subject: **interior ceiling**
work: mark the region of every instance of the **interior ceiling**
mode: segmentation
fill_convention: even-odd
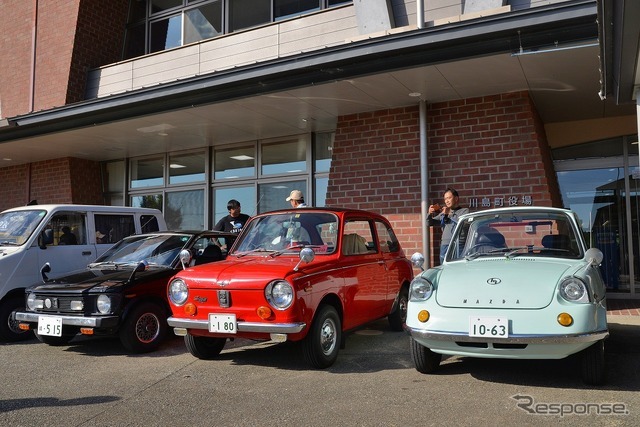
[[[599,48],[595,42],[586,46],[528,53],[516,56],[508,54],[475,58],[366,76],[226,102],[195,107],[8,142],[0,145],[0,167],[70,156],[97,161],[117,159],[216,145],[333,129],[338,116],[415,104],[421,98],[430,103],[520,91],[529,91],[544,123],[561,122],[635,114],[635,106],[616,106],[613,100],[600,100]],[[409,93],[421,93],[420,98],[413,97]]]

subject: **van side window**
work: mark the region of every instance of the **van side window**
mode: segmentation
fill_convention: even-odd
[[[97,244],[112,244],[121,240],[123,238],[135,234],[135,224],[133,215],[115,214],[95,214],[95,227],[96,225],[95,235]]]
[[[45,228],[45,244],[62,245],[83,245],[87,244],[86,222],[86,215],[82,213],[61,212],[54,215]]]
[[[159,227],[157,217],[154,215],[141,215],[140,222],[141,220],[141,232],[144,233],[159,231]]]

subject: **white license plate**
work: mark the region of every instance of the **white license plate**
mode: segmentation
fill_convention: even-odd
[[[508,318],[492,317],[485,317],[471,316],[469,319],[469,336],[474,337],[508,338]]]
[[[44,316],[38,316],[38,335],[54,336],[61,337],[62,335],[62,317]]]
[[[236,334],[237,332],[237,323],[235,314],[209,314],[209,332],[215,333]]]

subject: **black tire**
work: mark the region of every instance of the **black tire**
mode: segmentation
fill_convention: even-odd
[[[199,359],[206,360],[211,360],[216,358],[222,351],[226,343],[226,338],[219,338],[196,336],[188,334],[184,336],[185,345],[191,354]]]
[[[53,346],[62,346],[67,344],[74,338],[76,334],[63,333],[63,335],[59,337],[55,336],[41,335],[36,332],[35,331],[35,335],[39,341],[48,345]]]
[[[333,365],[337,358],[340,346],[342,333],[341,321],[337,311],[333,306],[327,305],[319,307],[310,329],[307,335],[301,344],[304,358],[309,365],[314,368],[323,369]]]
[[[398,332],[402,331],[407,318],[408,296],[408,289],[405,285],[399,290],[398,301],[396,308],[393,312],[388,315],[388,321],[391,329]]]
[[[606,373],[606,367],[604,345],[604,340],[600,340],[589,347],[582,351],[581,357],[582,377],[584,383],[588,385],[601,385],[605,383]]]
[[[410,346],[411,354],[416,370],[422,373],[427,374],[435,372],[439,366],[442,358],[442,354],[435,353],[428,348],[420,344],[412,338],[410,340]]]
[[[120,329],[119,334],[120,341],[127,350],[134,353],[143,353],[156,350],[164,338],[168,327],[166,321],[167,316],[165,310],[158,305],[150,302],[145,302],[134,307],[128,314]]]
[[[18,328],[18,324],[19,322],[14,319],[13,313],[17,311],[21,311],[25,309],[25,301],[24,297],[17,296],[13,297],[9,297],[0,303],[0,340],[4,342],[14,342],[26,340],[33,338],[34,334],[30,331],[25,331]]]

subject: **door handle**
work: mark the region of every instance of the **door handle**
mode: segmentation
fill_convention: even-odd
[[[87,255],[91,255],[93,253],[90,251],[83,251],[82,254],[83,256]]]

